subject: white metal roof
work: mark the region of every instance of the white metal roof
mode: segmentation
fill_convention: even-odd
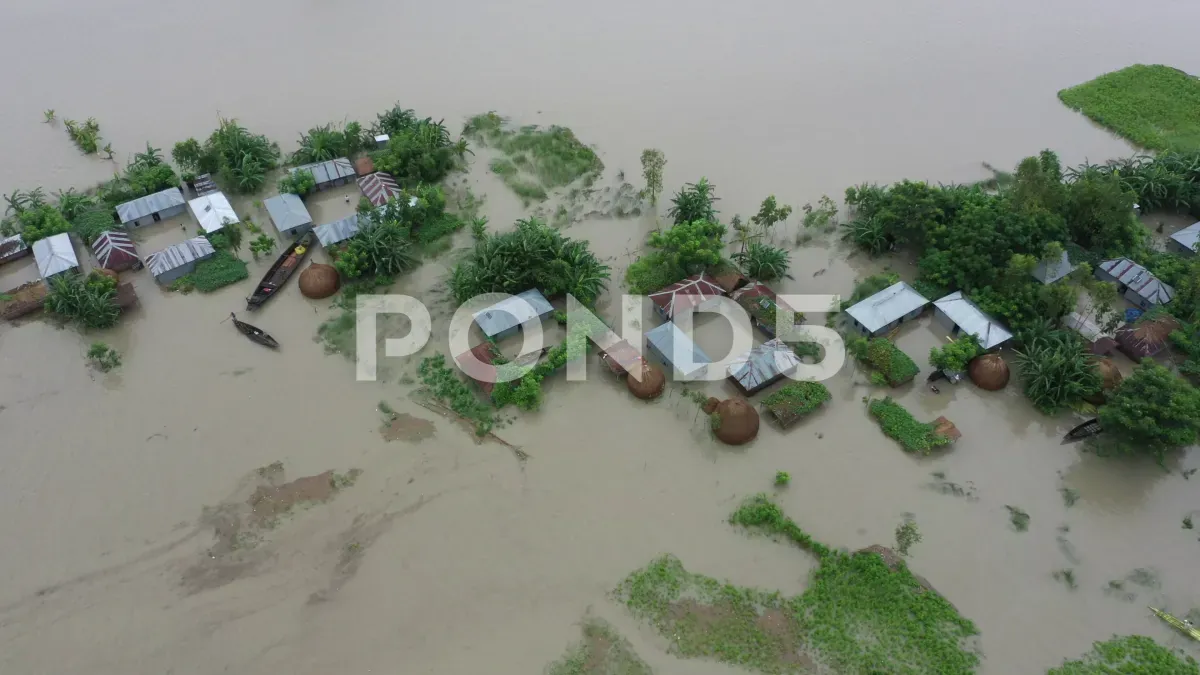
[[[786,375],[795,371],[802,363],[789,345],[777,338],[768,341],[731,360],[727,370],[729,376],[735,379],[746,390],[752,392],[782,374]]]
[[[35,241],[32,246],[33,251],[39,272],[42,278],[48,278],[53,275],[78,267],[78,262],[69,235],[65,233],[61,233]]]
[[[1174,288],[1160,280],[1147,269],[1127,258],[1119,258],[1104,261],[1098,266],[1098,270],[1102,270],[1132,291],[1138,296],[1153,304],[1166,304],[1175,296]]]
[[[359,232],[359,218],[357,214],[352,215],[337,221],[320,225],[313,229],[322,246],[327,247],[348,239]]]
[[[848,308],[846,312],[869,331],[873,333],[896,320],[928,304],[928,300],[905,282],[901,281],[885,289],[876,293]]]
[[[1200,221],[1171,235],[1171,239],[1191,251],[1196,251],[1197,242],[1200,241]]]
[[[645,333],[645,338],[668,362],[686,378],[690,378],[697,373],[706,369],[711,360],[687,335],[672,322],[667,322]],[[691,363],[691,368],[686,371],[683,367],[682,360],[685,355],[690,355]]]
[[[357,175],[350,161],[344,157],[331,160],[299,166],[289,170],[293,174],[298,171],[305,170],[312,173],[318,186],[341,179],[353,177]]]
[[[491,337],[535,318],[545,317],[553,312],[553,307],[545,297],[536,289],[531,289],[517,295],[505,299],[474,314],[473,318],[487,336]]]
[[[149,215],[182,205],[186,202],[182,193],[176,186],[119,205],[115,208],[122,224],[129,223]]]
[[[296,227],[307,225],[312,223],[311,217],[300,197],[290,193],[284,193],[265,200],[264,204],[274,224],[280,231],[292,229]]]
[[[236,213],[225,195],[221,192],[214,192],[188,201],[189,210],[206,234],[218,231],[226,225],[240,222]]]
[[[156,276],[195,261],[205,259],[215,254],[215,250],[206,237],[198,236],[168,247],[158,252],[151,254],[148,258],[148,266],[152,274]]]
[[[1032,272],[1032,276],[1044,284],[1051,284],[1065,277],[1073,271],[1075,266],[1071,264],[1067,253],[1064,251],[1058,260],[1050,261],[1040,261]]]
[[[1012,333],[985,313],[960,291],[956,291],[934,302],[935,307],[940,310],[964,332],[976,336],[984,349],[990,349],[1012,338]]]

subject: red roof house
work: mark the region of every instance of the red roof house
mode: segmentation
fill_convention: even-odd
[[[391,199],[397,197],[401,194],[401,190],[397,183],[389,174],[381,172],[375,172],[357,179],[360,189],[366,198],[375,206],[383,206]]]
[[[657,292],[650,294],[649,298],[654,304],[657,310],[665,319],[670,320],[679,312],[691,308],[701,308],[707,306],[711,301],[724,295],[724,290],[710,277],[704,272],[671,285]]]
[[[91,248],[100,266],[113,271],[124,271],[130,269],[140,262],[133,240],[124,231],[107,231],[101,233],[92,243]]]

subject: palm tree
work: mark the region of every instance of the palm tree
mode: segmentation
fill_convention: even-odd
[[[474,157],[474,153],[469,149],[467,139],[461,138],[453,144],[452,148],[457,157],[461,160],[464,160],[466,154],[470,154]]]
[[[111,143],[107,143],[101,150],[106,153],[107,157],[105,159],[112,160],[114,156],[114,152],[112,148]]]
[[[142,165],[147,167],[151,167],[159,165],[163,163],[163,159],[161,154],[161,150],[153,147],[150,143],[147,143],[145,152],[135,154],[133,158],[132,165]]]
[[[25,193],[16,189],[13,193],[4,195],[4,199],[7,204],[5,215],[18,215],[25,211],[29,206],[29,200]]]
[[[53,123],[56,119],[55,109],[48,109],[44,111],[44,123]]]

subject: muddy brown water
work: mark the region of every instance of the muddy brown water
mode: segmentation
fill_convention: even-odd
[[[1183,645],[1143,609],[1149,603],[1183,613],[1200,602],[1193,578],[1198,542],[1179,520],[1196,506],[1196,486],[1177,471],[1199,464],[1194,454],[1171,461],[1172,475],[1146,462],[1102,460],[1057,443],[1073,419],[1039,417],[1013,387],[994,393],[946,385],[937,396],[914,384],[893,394],[925,420],[945,414],[965,434],[951,453],[930,459],[906,456],[867,419],[861,399],[872,391],[850,363],[829,385],[834,397],[826,409],[783,434],[765,422],[758,441],[734,450],[715,445],[697,406],[672,386],[658,403],[637,403],[593,361],[590,382],[549,381],[544,409],[496,429],[531,455],[523,464],[498,443],[477,444],[455,424],[436,418],[437,435],[416,445],[380,438],[378,400],[426,420],[432,415],[404,399],[415,361],[382,360],[381,382],[356,383],[352,365],[312,341],[330,303],[305,300],[293,286],[250,319],[282,341],[280,352],[265,351],[222,323],[270,262],[251,262],[251,280],[209,296],[166,294],[144,273],[132,275],[142,302],[115,330],[88,336],[38,320],[0,326],[0,541],[5,541],[0,592],[0,671],[77,673],[176,672],[537,672],[577,637],[575,624],[590,606],[629,637],[640,655],[663,673],[732,673],[722,664],[677,661],[663,652],[663,642],[605,599],[626,573],[669,551],[692,570],[792,593],[802,590],[811,562],[799,551],[733,531],[724,521],[741,497],[768,488],[778,469],[793,476],[779,500],[817,539],[850,549],[890,542],[905,512],[915,513],[925,539],[912,549],[911,564],[981,628],[987,675],[1038,672],[1114,633],[1140,632]],[[455,2],[426,6],[315,2],[209,3],[200,22],[194,8],[128,0],[100,5],[56,0],[0,7],[0,56],[11,65],[0,125],[0,190],[85,186],[106,177],[147,141],[160,148],[213,128],[219,110],[292,148],[298,131],[328,120],[365,119],[396,100],[455,125],[469,113],[495,108],[526,123],[564,123],[599,148],[610,171],[636,176],[642,147],[664,149],[668,188],[705,175],[717,185],[723,215],[749,214],[767,193],[797,205],[863,180],[977,180],[982,160],[1004,167],[1046,146],[1058,149],[1067,163],[1129,154],[1130,148],[1059,105],[1055,91],[1132,62],[1162,62],[1200,73],[1190,34],[1200,10],[1186,3],[1154,2],[1135,14],[1119,2],[1010,3],[986,8],[959,3],[766,3],[749,10],[726,2],[673,5]],[[253,469],[279,460],[297,477],[349,466],[365,469],[354,488],[291,519],[231,583],[192,593],[179,579],[214,543],[197,513],[228,498]],[[795,251],[787,292],[840,293],[883,265],[819,240]],[[571,226],[621,273],[655,218],[593,219]],[[40,123],[45,107],[66,118],[96,117],[119,162],[80,157],[59,125]],[[435,299],[435,327],[443,330],[450,311],[442,282],[453,252],[400,280],[397,291]],[[483,152],[468,180],[496,227],[522,215],[522,207],[486,170]],[[83,356],[93,339],[105,340],[124,355],[116,374],[93,376]],[[898,344],[918,360],[944,339],[925,320],[902,330]],[[185,216],[137,233],[144,253],[178,241]],[[1130,600],[1102,589],[1137,568],[1154,569],[1160,588],[1126,585]],[[347,187],[314,200],[318,222],[345,215]],[[928,489],[934,471],[976,490],[973,502]],[[706,322],[697,341],[715,357],[731,337],[719,322]],[[1019,505],[1033,517],[1028,532],[1013,532],[1004,505]],[[6,288],[30,278],[25,261],[0,269]],[[1080,588],[1070,591],[1051,574],[1072,565]],[[360,46],[389,44],[388,59],[372,64]],[[1064,484],[1079,490],[1080,502],[1068,509],[1058,491]],[[238,201],[239,213],[267,222],[251,200]],[[704,393],[728,397],[728,384],[710,383]]]

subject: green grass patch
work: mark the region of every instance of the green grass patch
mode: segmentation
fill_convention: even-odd
[[[869,339],[862,337],[854,337],[846,341],[846,348],[860,363],[872,370],[872,383],[894,387],[907,383],[921,371],[912,359],[889,340],[882,337]]]
[[[502,152],[505,158],[493,160],[489,165],[492,171],[503,178],[505,183],[527,202],[545,200],[547,191],[566,186],[581,180],[587,185],[592,184],[604,170],[604,165],[593,149],[580,142],[569,128],[557,126],[543,128],[533,125],[517,128],[509,127],[506,119],[492,112],[470,118],[464,128],[464,135],[481,145],[493,147]]]
[[[174,281],[169,288],[175,291],[186,293],[196,290],[207,293],[246,279],[249,275],[246,263],[229,252],[224,250],[218,250],[214,256],[197,264],[193,272]]]
[[[904,408],[889,397],[871,400],[868,407],[869,412],[879,422],[884,433],[898,442],[905,451],[928,454],[938,447],[950,444],[952,439],[937,433],[934,424],[920,422]]]
[[[546,675],[651,675],[653,671],[636,653],[627,640],[621,636],[606,622],[597,618],[586,618],[582,625],[582,640],[568,649],[567,653],[557,661],[546,668]]]
[[[492,407],[480,401],[476,396],[458,376],[456,370],[447,366],[445,356],[440,354],[423,359],[418,368],[418,373],[423,383],[434,398],[464,418],[474,423],[476,435],[485,436],[490,432],[495,423],[494,411]]]
[[[1059,667],[1050,669],[1046,675],[1115,675],[1127,673],[1132,674],[1177,675],[1200,675],[1200,668],[1194,658],[1179,650],[1175,650],[1159,645],[1149,637],[1133,635],[1113,638],[1107,641],[1094,643],[1092,650],[1079,659],[1065,662]]]
[[[504,181],[506,185],[526,203],[545,201],[548,197],[548,193],[541,185],[518,177],[506,177]]]
[[[1088,82],[1061,91],[1057,94],[1064,104],[1139,146],[1157,151],[1187,151],[1200,149],[1200,81],[1185,72],[1167,66],[1138,64],[1100,76]]]
[[[519,170],[513,162],[505,158],[498,158],[491,161],[490,168],[492,172],[502,177],[515,176]]]
[[[762,405],[771,412],[780,424],[786,428],[801,418],[815,411],[833,398],[825,385],[814,381],[801,381],[789,383],[762,401]]]
[[[976,672],[980,659],[973,640],[978,630],[945,600],[914,577],[900,559],[889,562],[875,552],[842,553],[814,540],[763,494],[747,499],[731,517],[731,522],[756,529],[793,542],[817,556],[820,566],[811,576],[809,589],[799,596],[787,597],[779,593],[737,586],[687,571],[676,557],[666,556],[629,576],[617,590],[617,595],[635,615],[644,618],[672,641],[671,650],[679,656],[712,658],[763,673],[812,673],[819,667],[841,673],[886,673],[890,675],[965,674]]]

